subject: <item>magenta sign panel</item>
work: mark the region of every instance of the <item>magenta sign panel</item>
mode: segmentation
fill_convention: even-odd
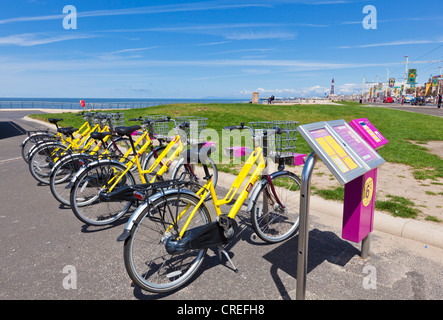
[[[376,168],[349,182],[345,185],[344,208],[342,238],[354,242],[358,243],[364,239],[367,235],[373,231],[373,225],[375,205],[375,197],[377,178],[377,168]],[[359,155],[364,161],[369,162],[376,158],[374,149],[377,149],[389,143],[374,126],[370,123],[367,118],[353,120],[349,123],[354,130],[354,132],[347,130],[345,126],[341,127],[333,127],[340,135]],[[368,148],[362,144],[357,144],[358,140],[353,137],[356,131],[373,149]]]
[[[345,185],[344,206],[342,233],[342,238],[353,242],[358,243],[373,231],[373,223],[375,203],[375,194],[377,178],[377,168],[376,168],[351,181]]]
[[[355,119],[349,123],[352,128],[362,137],[363,137],[368,144],[374,149],[376,150],[388,143],[388,141],[372,124],[369,120],[365,118]]]

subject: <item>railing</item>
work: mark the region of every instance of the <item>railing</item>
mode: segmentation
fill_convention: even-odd
[[[0,109],[66,109],[81,110],[85,109],[89,110],[110,109],[128,109],[152,107],[159,105],[165,105],[177,103],[226,103],[241,102],[239,101],[230,101],[222,100],[218,101],[214,100],[209,101],[187,100],[161,100],[161,101],[119,102],[97,102],[85,103],[85,108],[81,107],[80,102],[36,101],[0,101]]]
[[[124,109],[143,108],[150,107],[162,104],[170,104],[174,102],[163,101],[159,102],[108,102],[86,103],[85,108],[81,107],[80,102],[58,102],[36,101],[0,101],[0,109],[36,109],[34,108],[42,109],[73,109],[77,110],[86,109],[90,110],[93,109]]]

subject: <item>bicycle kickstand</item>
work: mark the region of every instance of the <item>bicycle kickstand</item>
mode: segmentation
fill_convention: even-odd
[[[240,272],[239,271],[235,266],[229,256],[227,252],[222,248],[224,247],[220,246],[218,248],[218,253],[220,261],[222,261],[222,258],[221,253],[223,253],[226,257],[227,259],[230,263],[232,267],[235,272],[236,273]]]

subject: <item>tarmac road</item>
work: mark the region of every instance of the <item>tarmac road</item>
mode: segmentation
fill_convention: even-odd
[[[123,263],[123,244],[115,241],[122,231],[127,218],[112,226],[98,228],[86,226],[75,217],[70,208],[60,206],[50,192],[48,186],[42,185],[32,178],[25,162],[21,159],[19,145],[25,138],[24,131],[39,127],[36,123],[24,121],[25,111],[0,111],[0,242],[0,299],[5,300],[175,300],[176,307],[182,304],[181,300],[215,300],[233,304],[243,300],[275,300],[291,300],[296,298],[298,235],[282,243],[273,245],[264,244],[255,235],[250,227],[249,216],[243,211],[236,217],[241,230],[238,237],[226,248],[240,273],[234,273],[224,259],[221,265],[216,253],[210,250],[199,272],[187,286],[171,294],[159,295],[147,293],[131,285]],[[360,258],[360,245],[341,239],[341,219],[336,217],[317,212],[313,196],[310,219],[309,250],[306,299],[338,300],[443,300],[443,249],[421,242],[376,230],[371,235],[371,255],[365,260]],[[165,311],[175,314],[178,307]],[[226,190],[221,186],[220,194]],[[74,274],[77,282],[72,282]]]
[[[443,117],[443,107],[439,108],[437,108],[437,106],[433,104],[428,104],[424,106],[413,106],[409,104],[405,103],[406,104],[401,105],[401,103],[367,103],[368,105],[388,108],[417,113],[425,114],[435,116]]]

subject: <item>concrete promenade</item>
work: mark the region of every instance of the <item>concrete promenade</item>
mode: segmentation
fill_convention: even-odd
[[[234,241],[228,245],[227,250],[240,272],[236,275],[223,260],[221,264],[216,253],[210,249],[199,274],[184,288],[171,294],[157,295],[144,292],[130,285],[123,263],[123,246],[115,240],[122,230],[127,218],[111,226],[93,228],[85,225],[76,219],[70,208],[59,205],[46,186],[37,183],[31,176],[26,165],[20,156],[19,144],[24,138],[24,130],[43,128],[48,126],[24,120],[25,112],[0,112],[0,173],[2,177],[0,187],[0,237],[2,244],[0,248],[1,285],[0,298],[4,300],[31,299],[58,300],[62,299],[99,300],[105,299],[128,300],[138,299],[151,300],[155,299],[180,301],[185,300],[249,301],[258,300],[295,300],[298,235],[280,244],[266,245],[257,238],[250,227],[249,216],[244,210],[236,217],[241,231]],[[434,224],[396,218],[377,212],[375,218],[375,229],[371,236],[371,249],[369,259],[360,259],[360,245],[341,239],[341,203],[327,201],[312,195],[311,201],[307,287],[307,298],[325,300],[352,300],[356,299],[385,300],[443,300],[443,266],[442,227]],[[65,266],[73,266],[78,274],[77,288],[68,290],[63,287],[63,280],[66,276]],[[232,176],[221,174],[218,192],[223,195]]]

